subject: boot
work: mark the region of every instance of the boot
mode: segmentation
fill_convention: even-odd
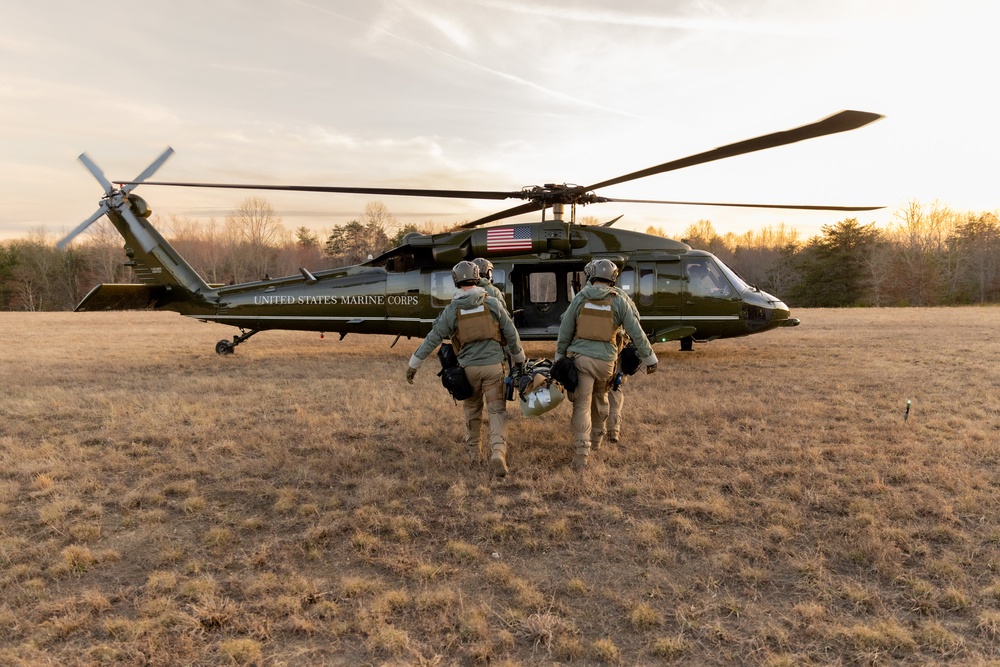
[[[588,467],[588,460],[590,452],[590,446],[577,446],[572,462],[572,467],[577,470],[582,470]]]
[[[470,463],[475,464],[481,460],[481,448],[478,443],[474,445],[468,445],[466,448],[467,452],[467,456]]]
[[[612,444],[618,444],[619,440],[619,433],[617,432],[610,432],[608,435],[609,442]]]
[[[493,449],[490,461],[491,471],[494,476],[502,478],[507,476],[508,470],[504,451],[499,449]]]

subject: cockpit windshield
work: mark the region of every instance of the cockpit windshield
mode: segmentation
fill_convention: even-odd
[[[728,279],[732,284],[738,293],[742,293],[748,290],[755,289],[745,281],[734,271],[717,258],[713,257],[713,259],[721,271]]]

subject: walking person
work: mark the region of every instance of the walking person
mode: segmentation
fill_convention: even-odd
[[[483,258],[475,258],[471,261],[479,267],[480,275],[479,286],[485,289],[489,296],[494,297],[509,315],[504,296],[502,292],[493,283],[493,264],[489,259]]]
[[[578,377],[578,385],[572,397],[573,403],[572,428],[574,440],[573,468],[586,469],[591,451],[600,447],[604,436],[609,410],[607,394],[617,357],[616,333],[620,326],[635,344],[648,374],[656,371],[657,358],[640,324],[637,310],[629,297],[615,287],[619,269],[610,260],[600,259],[592,262],[589,283],[576,295],[563,315],[557,340],[556,361],[565,356],[572,358]]]
[[[609,409],[605,432],[609,442],[615,444],[619,443],[625,396],[625,386],[630,376],[636,369],[635,365],[623,370],[622,357],[622,352],[630,343],[630,339],[622,326],[616,330],[614,343],[617,350],[617,354],[612,374],[611,385],[607,394]],[[634,301],[622,290],[617,285],[613,288],[633,309],[637,318],[639,317]],[[590,261],[584,268],[585,277],[589,281],[593,274],[594,261]],[[637,361],[633,355],[629,361]]]
[[[491,472],[500,478],[507,475],[505,427],[507,414],[504,392],[505,370],[503,366],[504,352],[500,342],[505,340],[513,362],[521,365],[526,359],[516,330],[505,308],[479,285],[480,277],[479,268],[471,261],[461,261],[453,267],[452,276],[457,290],[452,300],[436,318],[428,335],[411,357],[406,373],[407,382],[412,384],[417,371],[433,350],[447,338],[451,340],[459,361],[473,390],[472,396],[463,401],[466,430],[464,441],[469,458],[474,462],[480,459],[482,415],[484,402],[488,415]]]

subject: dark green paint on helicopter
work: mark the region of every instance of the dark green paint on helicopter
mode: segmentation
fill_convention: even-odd
[[[505,225],[488,229],[519,228],[530,232],[530,249],[500,250],[490,249],[485,228],[431,235],[409,235],[403,244],[363,264],[316,272],[303,268],[298,275],[225,286],[207,284],[148,222],[148,205],[135,194],[128,195],[133,216],[155,242],[145,251],[127,219],[114,209],[107,216],[126,240],[125,255],[140,284],[99,285],[78,304],[77,311],[151,308],[174,311],[196,319],[239,327],[242,335],[218,342],[217,351],[225,354],[257,332],[277,329],[346,334],[380,334],[423,338],[454,292],[449,269],[464,258],[487,257],[494,263],[494,281],[501,290],[525,340],[555,340],[560,316],[583,281],[583,266],[593,258],[609,258],[621,268],[619,284],[636,302],[644,329],[656,343],[680,339],[685,347],[694,341],[743,336],[797,323],[781,301],[745,283],[718,259],[678,241],[632,231],[551,221]],[[686,272],[692,264],[709,265],[720,283],[716,294],[704,294],[694,287]]]

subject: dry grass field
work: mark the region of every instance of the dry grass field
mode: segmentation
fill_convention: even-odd
[[[0,665],[478,665],[595,664],[772,665],[978,664],[1000,660],[1000,308],[877,310],[798,310],[802,327],[677,351],[677,344],[659,346],[660,373],[630,382],[622,444],[601,450],[584,475],[570,469],[569,405],[528,421],[510,404],[511,476],[500,482],[462,458],[460,412],[441,388],[432,359],[409,387],[403,371],[417,340],[327,336],[286,332],[262,333],[224,359],[213,346],[233,330],[164,313],[0,315]],[[550,356],[554,344],[531,344],[528,356]]]

